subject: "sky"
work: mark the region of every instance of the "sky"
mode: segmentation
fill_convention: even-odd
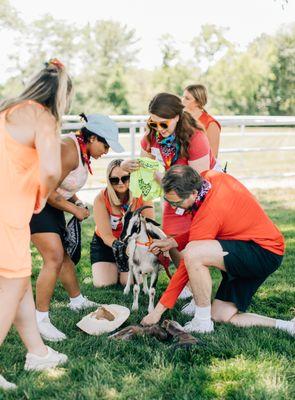
[[[188,44],[200,31],[201,25],[208,23],[230,28],[225,36],[231,41],[236,43],[242,49],[256,37],[263,33],[273,34],[283,25],[295,21],[295,0],[289,0],[282,10],[282,4],[284,0],[152,0],[86,0],[74,2],[67,0],[52,0],[48,1],[32,0],[9,0],[24,20],[29,22],[47,13],[58,19],[63,19],[75,25],[81,25],[103,19],[109,19],[120,22],[136,30],[136,35],[139,39],[138,46],[142,48],[138,55],[137,65],[144,68],[151,69],[160,64],[161,60],[161,54],[159,48],[159,37],[167,32],[174,36],[183,58],[189,60],[192,56],[192,50]],[[0,62],[0,80],[4,79],[7,74],[5,66],[9,66],[7,59],[8,51],[13,52],[13,44],[8,31],[3,30],[0,34],[1,47]]]

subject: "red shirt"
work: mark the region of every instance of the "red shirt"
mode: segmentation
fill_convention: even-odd
[[[253,195],[238,181],[228,174],[225,174],[214,171],[207,171],[201,174],[212,186],[206,197],[194,216],[189,232],[183,234],[175,237],[175,240],[179,243],[178,250],[184,249],[187,243],[191,241],[202,240],[213,240],[217,239],[226,240],[232,240],[253,241],[262,247],[278,255],[283,255],[285,250],[284,239],[280,231],[263,210]],[[168,308],[172,308],[177,300],[178,296],[188,280],[188,276],[183,259],[160,300],[163,305]]]
[[[219,122],[206,112],[204,110],[203,112],[199,118],[198,120],[204,127],[206,131],[211,123],[216,123],[218,126],[220,130],[221,128],[221,126]]]
[[[189,161],[194,161],[199,159],[209,154],[210,160],[210,169],[214,168],[216,161],[211,151],[208,139],[205,133],[197,129],[190,139],[190,144],[188,150],[188,159],[180,156],[173,165],[187,165]],[[146,139],[147,134],[145,134],[141,141],[141,146],[143,150],[154,155],[155,159],[161,162],[165,167],[160,151],[160,146],[156,139],[154,135],[151,136],[151,143],[148,142],[147,137]]]
[[[103,199],[105,203],[106,208],[110,216],[110,223],[112,228],[112,232],[115,237],[119,238],[122,232],[123,228],[122,221],[121,221],[124,214],[123,210],[121,210],[119,214],[113,211],[113,208],[108,196],[107,189],[106,189],[101,192],[100,196],[103,196]],[[143,205],[143,201],[141,196],[140,198],[133,198],[132,203],[131,211],[133,211],[139,208]],[[97,236],[101,236],[97,228],[95,228],[95,233],[96,231]]]

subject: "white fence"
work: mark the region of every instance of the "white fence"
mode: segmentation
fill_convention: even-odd
[[[259,127],[263,126],[282,127],[282,126],[287,127],[295,126],[295,116],[246,116],[216,116],[216,119],[221,123],[222,127],[239,127],[241,136],[245,134],[245,127]],[[136,134],[143,135],[148,115],[111,115],[110,117],[116,122],[119,129],[130,135],[130,151],[122,153],[120,153],[120,157],[124,158],[138,156],[140,152],[136,147]],[[220,153],[242,153],[255,152],[278,151],[295,151],[295,146],[280,146],[271,147],[254,147],[232,148],[220,149]],[[72,115],[63,117],[62,131],[76,130],[80,129],[83,125],[79,116]],[[117,157],[114,153],[110,152],[104,157],[111,158]]]

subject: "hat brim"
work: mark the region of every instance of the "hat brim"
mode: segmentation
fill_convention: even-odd
[[[112,150],[118,153],[121,153],[125,151],[124,147],[118,142],[113,141],[108,139],[106,139],[107,143],[108,143]]]
[[[99,335],[105,333],[111,332],[115,330],[125,322],[128,318],[130,314],[130,310],[126,307],[120,305],[112,304],[108,305],[103,303],[96,311],[90,313],[81,319],[76,325],[82,330],[87,333],[91,335]],[[99,320],[95,318],[95,314],[102,306],[108,311],[116,317],[111,321],[104,319]]]

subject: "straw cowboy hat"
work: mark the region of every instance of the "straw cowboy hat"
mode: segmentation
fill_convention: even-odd
[[[105,333],[112,332],[124,323],[128,318],[130,314],[130,310],[126,307],[120,305],[112,304],[108,305],[104,304],[99,306],[96,311],[92,312],[81,319],[76,325],[82,330],[87,333],[91,335],[99,335]]]

